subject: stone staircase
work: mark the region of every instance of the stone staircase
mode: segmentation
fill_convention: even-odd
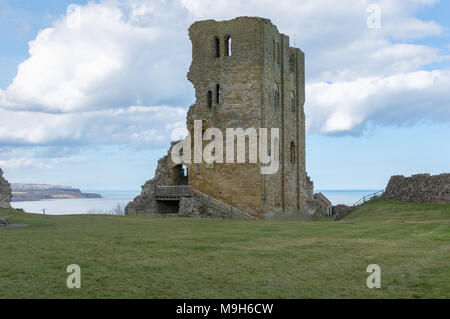
[[[201,204],[204,208],[204,214],[223,218],[244,219],[248,219],[252,220],[256,219],[255,217],[227,204],[199,191],[193,189],[192,186],[186,185],[181,185],[177,186],[155,186],[155,197],[156,201],[165,202],[179,202],[183,198],[191,198]],[[167,213],[162,214],[153,214],[153,215],[162,217],[177,216],[182,216],[182,215]]]
[[[246,219],[253,220],[257,219],[255,217],[227,204],[216,199],[208,195],[196,190],[193,190],[193,195],[202,203],[209,209],[213,209],[218,211],[225,217]]]

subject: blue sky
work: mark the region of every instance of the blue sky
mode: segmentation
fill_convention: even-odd
[[[419,0],[403,1],[318,0],[314,1],[211,1],[207,0],[159,1],[136,0],[74,1],[48,0],[34,1],[0,0],[0,165],[10,182],[43,182],[76,186],[85,189],[137,189],[154,174],[157,159],[166,153],[172,129],[184,126],[186,109],[194,102],[194,91],[186,76],[190,61],[190,44],[186,30],[192,21],[206,19],[226,19],[244,15],[266,16],[296,43],[306,54],[307,82],[307,170],[317,189],[382,189],[392,174],[437,173],[450,172],[450,1]],[[381,29],[369,29],[366,24],[369,4],[378,4],[381,10]],[[80,4],[79,17],[67,11],[69,4]],[[74,25],[74,18],[80,17],[80,25]]]

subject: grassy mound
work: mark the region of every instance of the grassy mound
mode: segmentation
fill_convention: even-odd
[[[1,254],[0,263],[0,298],[450,298],[450,292],[450,205],[412,204],[375,200],[362,207],[341,221],[335,222],[326,218],[316,222],[247,221],[207,219],[171,218],[157,218],[149,216],[103,216],[95,215],[45,216],[0,210],[0,215],[10,216],[13,223],[27,224],[31,227],[12,229],[0,229]],[[68,289],[66,267],[70,264],[77,264],[81,267],[82,277],[81,289]],[[381,289],[368,289],[366,284],[368,264],[378,264],[381,268]]]

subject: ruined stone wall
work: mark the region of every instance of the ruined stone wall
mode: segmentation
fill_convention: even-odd
[[[10,204],[12,196],[11,193],[11,189],[10,185],[7,180],[3,178],[3,172],[0,168],[0,208],[11,208]]]
[[[306,185],[305,150],[305,120],[303,107],[304,103],[304,55],[302,51],[289,45],[289,37],[278,32],[277,27],[265,19],[263,26],[264,48],[263,73],[262,81],[263,89],[262,104],[262,127],[280,127],[280,159],[281,163],[279,171],[275,174],[263,176],[265,207],[265,211],[282,214],[291,214],[300,212],[312,198],[307,196]],[[293,161],[291,157],[291,142],[293,146]],[[291,107],[291,96],[293,100],[293,107]],[[277,100],[276,94],[277,90],[279,95]]]
[[[225,138],[225,128],[261,128],[261,49],[261,19],[238,18],[233,20],[220,22],[209,20],[194,23],[189,30],[189,35],[192,42],[193,58],[188,77],[194,86],[196,93],[196,103],[188,112],[187,126],[193,137],[194,120],[204,120],[204,129],[209,127],[220,128]],[[189,164],[189,184],[198,190],[237,208],[256,216],[261,216],[263,212],[261,197],[261,176],[258,164],[235,164],[219,163],[207,164]],[[224,48],[226,36],[231,36],[231,56],[226,56]],[[216,36],[220,41],[221,52],[220,57],[215,57],[215,40]],[[208,90],[212,92],[213,97],[212,106],[208,107],[207,98]],[[220,85],[220,103],[216,102],[217,85]]]
[[[281,46],[281,36],[276,27],[268,21],[263,24],[264,50],[264,55],[262,63],[263,69],[262,83],[263,89],[263,96],[261,105],[262,119],[262,126],[269,128],[280,128],[280,143],[279,147],[280,157],[280,167],[276,174],[263,176],[264,184],[264,210],[273,214],[283,214],[284,204],[283,184],[284,170],[282,166],[284,157],[283,150],[283,90],[281,78],[282,71]],[[271,153],[274,150],[270,149]]]
[[[142,187],[142,193],[126,206],[125,211],[127,215],[138,215],[164,213],[177,213],[177,206],[164,205],[156,202],[155,197],[155,192],[156,186],[170,186],[187,184],[187,179],[184,178],[181,165],[176,164],[172,161],[171,156],[172,147],[178,142],[172,142],[170,149],[168,151],[167,155],[158,160],[158,162],[154,177],[146,182]]]
[[[441,203],[450,204],[450,174],[431,175],[429,174],[417,174],[410,177],[406,177],[402,175],[396,175],[391,177],[384,193],[383,197],[390,200],[394,200],[406,202],[427,203]]]

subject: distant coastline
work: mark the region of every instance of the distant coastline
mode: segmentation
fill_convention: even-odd
[[[32,201],[36,201],[52,199],[66,199],[89,198],[102,198],[101,194],[91,193],[83,193],[80,189],[74,188],[70,186],[52,185],[42,184],[30,184],[15,183],[11,184],[12,194],[12,202]]]

